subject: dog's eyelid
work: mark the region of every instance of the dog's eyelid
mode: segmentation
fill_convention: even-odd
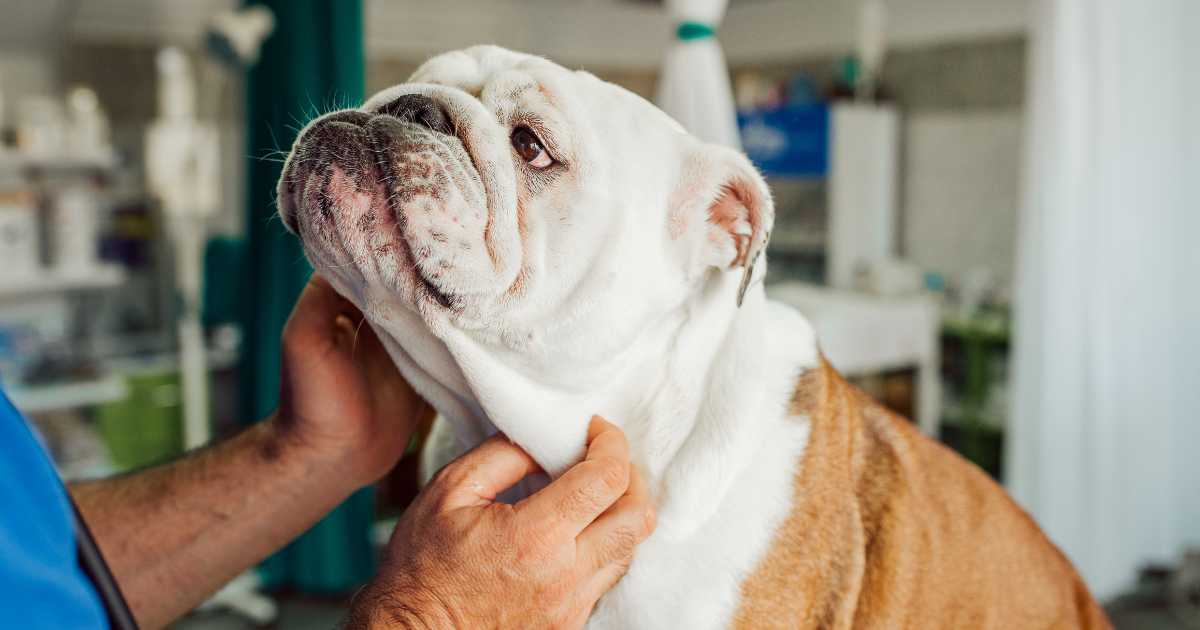
[[[532,131],[554,162],[560,165],[564,165],[568,162],[564,159],[565,152],[556,140],[556,135],[544,120],[535,114],[527,113],[518,113],[512,117],[512,121],[510,125],[510,134],[520,128],[525,127]]]

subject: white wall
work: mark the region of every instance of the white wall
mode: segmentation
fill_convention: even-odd
[[[442,0],[435,2],[421,0],[366,0],[366,33],[368,56],[418,61],[438,53],[478,44],[494,44],[549,57],[565,65],[593,65],[608,68],[651,68],[659,65],[672,35],[672,26],[664,11],[653,4],[627,1],[560,2],[552,0]]]
[[[11,126],[14,122],[17,104],[21,95],[30,94],[39,94],[50,95],[58,92],[56,69],[50,58],[40,52],[3,50],[0,54],[0,127]]]
[[[649,3],[620,0],[565,1],[553,0],[366,0],[368,55],[418,61],[435,53],[480,43],[492,43],[549,56],[566,65],[596,65],[608,68],[658,68],[674,30],[661,7]],[[733,4],[717,34],[731,64],[787,60],[796,56],[850,50],[856,39],[857,2],[846,0],[771,0]],[[1009,35],[1026,31],[1028,0],[890,0],[888,38],[899,47]]]
[[[436,53],[481,43],[494,43],[549,56],[570,65],[593,65],[609,68],[656,68],[661,63],[664,47],[671,41],[673,28],[662,7],[654,3],[620,0],[365,0],[368,55],[417,61]],[[66,35],[78,40],[195,43],[206,21],[216,11],[236,4],[235,0],[95,0],[73,3],[62,0],[0,0],[0,47],[21,40],[27,45],[45,45],[45,41]],[[779,60],[799,54],[848,50],[855,40],[857,2],[850,0],[764,0],[733,3],[718,35],[732,63]],[[889,39],[898,47],[1017,33],[1026,30],[1028,0],[889,0]]]
[[[850,0],[773,0],[736,5],[730,10],[719,35],[731,63],[766,62],[797,55],[849,51],[857,40],[857,15],[859,2]],[[1027,29],[1028,0],[888,0],[887,5],[887,38],[891,46],[908,47],[946,42],[957,42],[1022,33]]]
[[[975,267],[986,267],[1006,285],[1011,281],[1013,271],[1022,133],[1021,113],[1011,111],[985,112],[938,112],[908,116],[904,132],[904,189],[902,250],[906,256],[928,270],[937,271],[952,282]]]

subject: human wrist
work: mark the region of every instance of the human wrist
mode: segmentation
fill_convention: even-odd
[[[381,575],[365,587],[354,597],[348,617],[342,630],[440,630],[460,627],[454,620],[453,616],[432,591],[422,588],[410,580],[389,578]]]
[[[338,486],[341,493],[347,496],[370,482],[362,480],[363,475],[356,473],[353,454],[339,444],[331,444],[303,430],[303,422],[282,407],[256,426],[258,450],[265,459],[277,461],[284,465],[301,467]]]

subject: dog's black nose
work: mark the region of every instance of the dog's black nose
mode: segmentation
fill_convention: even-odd
[[[385,105],[379,109],[379,114],[389,115],[405,121],[422,125],[436,132],[447,134],[451,134],[453,130],[449,118],[442,107],[429,97],[419,94],[406,94]]]

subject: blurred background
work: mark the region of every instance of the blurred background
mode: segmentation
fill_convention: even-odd
[[[768,292],[807,314],[832,362],[863,387],[1002,481],[1071,558],[1122,628],[1200,628],[1200,213],[1199,4],[1191,0],[444,0],[433,4],[413,0],[0,0],[0,385],[40,429],[65,478],[85,478],[144,467],[226,435],[276,407],[279,330],[311,269],[274,215],[273,189],[286,151],[306,120],[399,82],[434,53],[491,42],[583,68],[655,101],[699,136],[743,148],[767,176],[776,198],[777,222],[770,246]],[[298,541],[231,585],[178,627],[331,627],[347,598],[373,572],[374,552],[416,489],[412,456],[377,487],[358,494]]]

